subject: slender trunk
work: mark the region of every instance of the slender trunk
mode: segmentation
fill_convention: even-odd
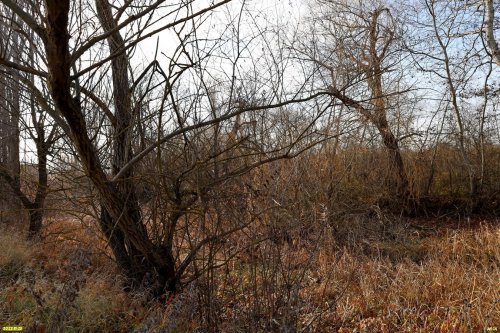
[[[131,142],[132,112],[131,93],[129,88],[128,69],[128,59],[126,53],[123,49],[124,41],[118,30],[107,38],[110,54],[118,54],[111,62],[113,85],[113,98],[116,122],[114,129],[113,140],[112,172],[115,176],[120,170],[132,157]],[[127,240],[127,235],[122,232],[114,230],[115,220],[104,207],[101,216],[101,225],[119,265],[131,280],[138,280],[137,271],[142,271],[140,262],[142,258],[137,248]],[[127,215],[145,238],[147,233],[142,223],[141,213],[136,194],[136,189],[133,180],[133,169],[131,168],[119,181],[117,185],[117,194],[123,201],[122,212]],[[105,32],[111,31],[116,28],[116,23],[112,15],[111,8],[107,0],[96,0],[97,15]]]
[[[405,168],[398,141],[391,129],[388,123],[386,115],[386,106],[385,99],[382,88],[382,75],[379,62],[377,61],[374,65],[373,76],[368,80],[374,101],[375,109],[372,115],[372,121],[381,135],[384,145],[388,151],[389,155],[389,162],[395,173],[396,183],[396,195],[404,200],[408,199],[410,193],[409,188],[409,184]]]
[[[19,126],[20,120],[20,110],[21,86],[18,80],[12,79],[9,85],[10,89],[11,110],[10,114],[11,118],[10,125],[9,141],[10,151],[10,167],[16,182],[16,186],[20,187],[20,155],[19,151],[20,145],[20,130]],[[14,31],[12,35],[12,61],[18,63],[22,63],[22,51],[20,47],[20,37],[18,32]]]
[[[113,31],[107,40],[111,54],[118,54],[111,62],[113,85],[113,98],[115,111],[116,125],[114,129],[113,145],[112,172],[115,176],[131,159],[133,154],[131,132],[132,134],[134,112],[132,106],[132,98],[129,85],[128,70],[129,64],[127,54],[123,49],[124,41],[116,27],[116,22],[112,15],[111,7],[106,0],[96,0],[96,5],[98,17],[105,32]],[[105,206],[102,211],[100,223],[120,267],[124,273],[133,284],[150,284],[144,280],[149,277],[154,280],[150,283],[158,285],[160,289],[165,288],[170,291],[174,290],[176,285],[174,260],[170,248],[160,248],[150,244],[151,250],[158,256],[158,260],[152,261],[144,260],[148,257],[129,239],[130,235],[122,230],[116,230],[116,219]],[[150,242],[143,223],[135,185],[133,178],[133,168],[131,168],[120,179],[116,185],[117,195],[121,200],[121,208],[123,215],[127,216],[145,242]]]
[[[15,186],[14,194],[20,188],[20,170],[19,145],[20,95],[21,91],[19,82],[11,77],[13,76],[0,75],[0,161],[5,169],[12,176],[13,181],[9,186]],[[12,26],[20,22],[4,22],[5,24],[0,24],[0,36],[6,36],[10,35],[10,41],[6,44],[5,55],[12,61],[17,63],[21,62],[20,35]],[[4,193],[3,202],[7,211],[15,212],[21,209],[20,203],[15,195]]]
[[[440,29],[438,25],[433,1],[426,0],[426,3],[428,10],[432,18],[432,22],[435,36],[441,49],[447,84],[450,92],[452,106],[456,119],[459,132],[458,137],[459,150],[464,164],[467,170],[469,178],[469,192],[468,213],[471,213],[477,205],[478,185],[480,181],[476,167],[471,160],[468,152],[465,133],[465,128],[463,122],[460,108],[458,104],[457,88],[453,79],[450,59],[448,53],[448,46],[444,42],[439,33]]]
[[[403,159],[401,153],[398,140],[393,133],[388,123],[387,118],[386,102],[382,86],[382,62],[384,58],[385,52],[392,41],[392,34],[386,43],[381,55],[377,49],[379,24],[378,21],[383,9],[377,9],[372,14],[372,19],[370,29],[370,46],[369,50],[370,56],[370,68],[368,72],[368,84],[371,90],[375,108],[373,118],[374,123],[382,137],[383,142],[389,153],[390,165],[395,169],[396,177],[396,192],[397,196],[405,201],[409,198],[410,194],[408,178],[406,173]]]
[[[46,154],[44,155],[39,155],[39,175],[37,191],[34,201],[32,201],[22,192],[20,188],[16,186],[16,180],[0,166],[0,178],[5,181],[13,192],[15,196],[22,204],[29,214],[29,220],[28,239],[37,239],[40,237],[43,224],[44,208],[44,204],[47,193],[47,179],[46,158]]]
[[[411,195],[408,179],[398,140],[392,131],[387,120],[387,116],[386,97],[383,90],[382,82],[383,68],[382,64],[386,56],[386,52],[393,41],[394,35],[394,31],[389,31],[386,37],[379,36],[379,18],[382,12],[390,10],[381,7],[375,10],[371,14],[370,23],[368,27],[368,45],[361,59],[354,59],[358,64],[366,73],[368,87],[371,93],[372,108],[367,108],[362,104],[347,96],[334,86],[330,87],[330,92],[337,98],[342,101],[344,105],[355,108],[357,111],[376,127],[382,138],[383,143],[389,154],[389,164],[395,172],[396,184],[395,195],[406,205]]]
[[[35,239],[40,237],[43,224],[45,201],[47,195],[48,185],[47,160],[47,147],[44,134],[43,127],[40,127],[38,133],[37,141],[38,167],[38,182],[36,195],[29,212],[30,217],[29,224],[28,239]]]
[[[494,0],[484,0],[485,12],[485,16],[484,20],[486,40],[492,60],[500,67],[500,49],[498,44],[495,39],[494,32],[495,21],[495,17]]]

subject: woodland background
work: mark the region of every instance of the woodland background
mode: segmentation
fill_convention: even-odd
[[[0,325],[21,325],[30,332],[478,332],[500,326],[500,231],[497,219],[500,212],[500,3],[496,0],[345,1],[341,0],[280,1],[130,0],[0,0]]]

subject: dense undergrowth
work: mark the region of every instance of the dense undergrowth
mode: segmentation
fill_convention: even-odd
[[[390,197],[390,168],[385,168],[380,154],[355,154],[345,151],[333,155],[327,152],[310,152],[296,159],[263,166],[244,176],[226,182],[206,195],[179,223],[176,244],[180,259],[190,250],[192,241],[217,228],[228,229],[237,221],[246,224],[245,228],[208,244],[202,248],[186,273],[178,293],[153,300],[147,288],[124,292],[122,278],[96,222],[84,209],[92,196],[80,188],[70,206],[66,198],[49,197],[52,210],[47,216],[41,242],[27,242],[19,222],[0,226],[0,325],[21,325],[29,332],[434,332],[480,332],[500,325],[500,226],[498,217],[498,170],[488,170],[478,210],[482,215],[466,215],[466,180],[452,174],[453,158],[442,160],[433,174],[425,169],[427,155],[408,155],[415,203],[418,210],[411,217],[382,203]],[[162,217],[150,208],[165,199],[160,196],[143,201],[143,211],[152,222]],[[145,177],[140,180],[145,188],[156,185],[156,180]],[[63,212],[73,210],[73,217]]]
[[[237,255],[212,269],[174,295],[170,295],[162,302],[148,301],[147,289],[127,293],[122,290],[115,266],[108,256],[104,245],[94,233],[80,224],[61,219],[54,221],[47,227],[43,241],[36,244],[27,243],[22,235],[6,228],[2,229],[0,240],[0,324],[5,325],[22,325],[29,332],[479,332],[500,324],[500,226],[495,219],[486,220],[476,219],[465,221],[459,228],[457,220],[438,221],[431,227],[418,221],[399,218],[378,211],[374,213],[346,216],[334,223],[318,220],[318,227],[300,239],[268,239],[257,242],[243,233],[225,243],[224,247],[242,246]]]

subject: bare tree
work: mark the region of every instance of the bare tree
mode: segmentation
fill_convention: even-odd
[[[19,83],[14,80],[10,80],[7,75],[0,75],[0,173],[8,175],[12,178],[11,184],[14,192],[20,191],[20,170],[19,147],[20,96],[20,88]],[[19,22],[2,6],[0,9],[0,36],[2,36],[2,41],[0,45],[0,52],[4,58],[6,58],[13,62],[19,62],[21,56],[20,41],[20,33],[17,31]],[[18,201],[12,199],[6,192],[1,199],[6,211],[10,210],[15,212]]]
[[[454,118],[452,122],[448,122],[443,126],[453,133],[452,139],[456,142],[463,166],[468,175],[468,208],[471,212],[477,204],[483,182],[485,163],[485,134],[487,111],[490,106],[491,85],[495,70],[491,64],[491,57],[485,54],[486,44],[482,39],[482,32],[487,20],[479,9],[483,3],[470,3],[430,0],[416,3],[408,8],[408,22],[412,22],[408,27],[414,31],[413,38],[405,40],[418,72],[433,83],[431,87],[421,87],[427,89],[430,101],[431,95],[442,102],[439,107],[450,111]],[[443,83],[447,89],[440,89],[435,85],[438,81]]]
[[[390,73],[397,63],[394,56],[397,38],[397,24],[389,8],[382,5],[351,5],[338,1],[318,1],[318,14],[313,12],[312,23],[312,37],[297,47],[298,56],[314,63],[318,71],[326,73],[326,76],[319,75],[328,87],[323,87],[334,97],[339,100],[346,106],[356,111],[377,129],[389,154],[390,164],[393,168],[396,181],[395,194],[404,201],[410,197],[410,188],[400,147],[400,140],[393,131],[388,120],[388,114],[391,107],[389,101],[391,94],[402,93],[398,91],[391,92],[385,86]],[[365,91],[369,92],[368,96]]]
[[[230,25],[237,51],[233,57],[225,54],[219,38],[203,39],[198,36],[206,16],[231,1],[227,0],[199,7],[196,1],[172,3],[134,1],[121,4],[100,0],[93,2],[45,1],[44,14],[32,14],[10,1],[3,2],[29,27],[43,47],[47,70],[1,58],[0,63],[9,68],[36,76],[48,89],[55,108],[47,111],[74,146],[80,163],[98,193],[100,210],[100,226],[121,270],[132,285],[148,285],[156,295],[175,290],[189,267],[194,266],[193,279],[207,269],[198,267],[198,253],[214,242],[248,226],[254,219],[251,214],[242,214],[231,223],[219,218],[212,227],[207,226],[206,215],[196,215],[197,207],[206,207],[218,186],[262,164],[285,158],[291,158],[330,136],[318,132],[314,124],[327,108],[316,110],[300,126],[288,127],[287,107],[297,103],[306,103],[329,93],[304,94],[296,91],[288,96],[275,86],[266,94],[262,88],[249,87],[241,78],[247,75],[238,65],[244,54],[251,55],[251,44],[257,37],[241,38],[240,19],[231,20]],[[178,46],[167,58],[167,66],[162,66],[156,57],[142,68],[134,69],[133,54],[142,41],[169,28]],[[229,70],[218,79],[210,71],[212,58],[222,59]],[[282,76],[281,68],[275,65],[264,79],[269,86],[278,82],[268,75]],[[227,91],[219,98],[215,98],[209,80],[221,80],[218,91]],[[269,114],[258,127],[257,121],[265,112]],[[255,66],[252,79],[263,73]],[[236,200],[228,200],[226,207],[238,204]],[[214,57],[216,48],[220,49],[218,57]],[[207,150],[207,142],[215,144]],[[266,36],[258,31],[257,36]]]
[[[5,140],[5,147],[11,151],[10,163],[3,162],[0,171],[0,176],[13,193],[13,197],[17,199],[29,214],[28,238],[37,240],[41,235],[45,206],[45,202],[48,192],[48,156],[53,145],[59,138],[60,133],[58,127],[53,125],[47,115],[56,113],[48,101],[48,95],[37,86],[34,75],[8,66],[0,66],[3,79],[7,81],[12,93],[4,95],[6,99],[10,98],[11,127],[15,129],[9,133],[9,138]],[[19,17],[14,13],[2,6],[6,13],[10,13],[10,19],[5,22],[10,22],[11,38],[6,38],[5,50],[15,55],[9,58],[5,56],[1,58],[19,65],[24,64],[37,69],[37,55],[34,49],[34,36],[32,31],[26,29]],[[37,174],[36,187],[33,195],[29,193],[30,189],[23,189],[21,185],[19,148],[20,134],[21,130],[27,134],[23,139],[34,143],[35,151],[24,151],[26,155],[34,154],[38,162],[36,166]],[[29,6],[20,6],[26,10],[33,11]]]

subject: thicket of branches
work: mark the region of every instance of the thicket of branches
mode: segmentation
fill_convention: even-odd
[[[467,216],[475,212],[498,213],[500,194],[499,52],[498,48],[499,4],[493,0],[461,1],[419,0],[401,3],[396,7],[382,1],[310,1],[299,22],[245,1],[138,1],[1,0],[0,11],[0,181],[3,187],[0,218],[25,228],[18,217],[25,211],[29,217],[29,237],[35,241],[43,236],[43,220],[49,214],[72,215],[83,220],[91,216],[122,273],[127,288],[147,287],[156,298],[174,291],[232,260],[242,249],[236,247],[220,258],[224,240],[267,227],[269,233],[253,235],[255,241],[271,238],[278,242],[304,237],[316,219],[284,215],[281,210],[296,201],[306,208],[320,202],[330,218],[377,204],[405,214],[431,214],[454,207]],[[286,219],[298,219],[302,227],[287,229]],[[293,11],[295,4],[281,5],[283,9]],[[272,225],[262,226],[263,220],[273,221]],[[267,184],[276,184],[271,192]]]

